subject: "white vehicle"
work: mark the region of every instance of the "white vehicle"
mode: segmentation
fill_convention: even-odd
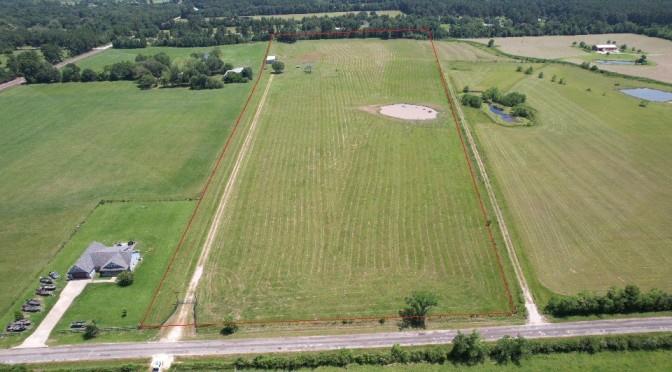
[[[162,368],[163,364],[163,361],[160,359],[155,359],[154,361],[153,359],[151,366],[151,370],[154,372],[160,372]]]

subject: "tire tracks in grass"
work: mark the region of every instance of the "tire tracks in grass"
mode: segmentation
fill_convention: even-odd
[[[231,174],[227,181],[205,241],[197,262],[196,268],[189,283],[183,303],[178,305],[175,313],[168,323],[175,326],[165,328],[161,338],[162,341],[174,342],[182,338],[185,329],[191,330],[195,329],[193,309],[193,304],[195,300],[195,295],[211,250],[216,237],[227,206],[234,189],[243,162],[251,147],[258,122],[274,77],[273,73],[271,74],[244,141],[233,167]]]

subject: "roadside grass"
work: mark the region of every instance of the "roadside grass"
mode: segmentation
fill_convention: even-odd
[[[207,53],[216,48],[222,49],[222,58],[225,62],[243,66],[249,66],[256,70],[264,48],[266,44],[265,42],[259,42],[257,43],[246,43],[242,44],[205,47],[180,48],[176,47],[151,47],[135,49],[119,49],[111,48],[101,53],[76,63],[81,69],[90,68],[96,71],[102,71],[105,66],[124,61],[134,61],[137,55],[153,55],[161,52],[165,53],[170,57],[172,61],[179,63],[186,60],[194,53]]]
[[[206,91],[192,91],[185,89],[157,89],[142,92],[129,82],[102,82],[23,86],[0,93],[0,172],[4,176],[0,188],[0,243],[5,258],[0,264],[0,279],[4,292],[0,302],[0,324],[6,324],[23,299],[22,295],[35,288],[39,274],[45,274],[71,233],[101,199],[147,200],[166,199],[182,200],[196,197],[217,153],[223,144],[251,86],[247,84],[231,84],[220,90]],[[257,60],[263,55],[263,47],[257,43]],[[78,252],[86,247],[76,247]]]
[[[220,321],[229,315],[241,320],[300,319],[395,315],[405,297],[415,290],[426,289],[438,294],[440,302],[434,313],[509,311],[504,291],[455,129],[440,84],[429,44],[405,40],[339,40],[331,41],[304,41],[292,45],[276,43],[272,52],[286,62],[286,72],[275,77],[251,152],[243,167],[199,288],[198,320],[203,323]],[[440,120],[432,123],[408,123],[385,118],[361,110],[363,106],[399,102],[426,104],[441,110]],[[313,63],[311,75],[294,66]]]
[[[566,294],[587,290],[603,291],[610,287],[634,283],[645,289],[654,287],[670,291],[671,260],[666,248],[672,242],[666,227],[671,222],[672,198],[668,185],[672,179],[669,142],[672,137],[672,105],[652,103],[644,109],[638,106],[639,101],[617,91],[625,87],[661,87],[623,78],[607,77],[571,66],[553,65],[535,65],[535,73],[529,76],[514,72],[518,63],[474,64],[447,63],[448,74],[456,84],[479,88],[495,85],[505,90],[512,89],[527,94],[530,105],[538,110],[539,125],[527,128],[506,128],[495,125],[475,110],[465,108],[470,124],[475,127],[483,151],[519,244],[519,254],[538,303],[543,307],[551,292]],[[566,78],[567,86],[549,82],[552,75]],[[537,77],[538,71],[544,71],[544,80]]]
[[[99,207],[65,248],[67,252],[80,253],[91,241],[99,241],[109,245],[121,240],[134,240],[139,242],[138,249],[143,257],[134,274],[134,283],[127,287],[120,287],[113,283],[90,283],[73,303],[51,334],[50,343],[60,341],[64,334],[58,331],[68,331],[70,323],[77,320],[94,321],[100,328],[121,327],[132,328],[137,326],[164,271],[170,256],[179,238],[180,231],[187,221],[195,202],[191,201],[180,202],[130,203],[110,203]],[[64,257],[60,268],[64,272],[78,257]],[[106,341],[115,332],[103,332],[95,341]],[[125,309],[126,316],[121,315]]]
[[[667,351],[627,351],[623,352],[603,352],[594,354],[580,353],[553,354],[547,355],[534,355],[523,359],[519,365],[511,363],[507,365],[499,365],[490,360],[485,363],[472,366],[448,363],[444,364],[413,363],[405,364],[395,364],[383,366],[361,365],[351,364],[344,368],[332,367],[319,367],[315,369],[300,369],[300,371],[360,371],[364,372],[373,371],[489,371],[495,372],[556,370],[581,372],[586,370],[593,371],[615,372],[620,371],[668,371],[672,363],[672,354]],[[233,363],[238,356],[222,356],[218,357],[177,357],[171,368],[175,371],[208,370],[234,370]],[[365,349],[361,350],[351,350],[354,355],[366,352],[374,352],[381,349]],[[404,350],[411,351],[413,347],[405,347]],[[244,354],[243,358],[252,358]],[[432,347],[420,347],[426,349]]]
[[[349,14],[356,14],[360,13],[351,11],[349,12],[327,12],[309,13],[287,14],[265,15],[260,15],[250,16],[254,19],[268,18],[272,18],[289,19],[300,20],[305,17],[334,17],[341,16]],[[394,17],[403,14],[400,10],[380,10],[374,12],[380,16],[384,16]]]

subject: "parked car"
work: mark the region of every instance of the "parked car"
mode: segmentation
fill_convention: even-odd
[[[51,284],[45,284],[47,285],[42,285],[40,288],[47,291],[52,291],[56,290],[57,287],[55,285]]]
[[[60,274],[57,272],[53,271],[49,273],[49,275],[52,279],[56,279],[60,278]]]
[[[22,311],[27,312],[40,312],[41,310],[41,306],[36,306],[25,304],[22,307]]]
[[[31,300],[27,300],[25,304],[27,305],[34,306],[41,306],[41,302],[39,300],[33,299],[29,299]]]
[[[45,284],[52,284],[55,282],[49,277],[42,277],[39,279],[40,283]]]
[[[38,288],[35,293],[36,295],[43,296],[49,296],[53,295],[53,291],[47,290],[43,288]]]
[[[21,324],[11,323],[6,327],[6,331],[16,333],[25,331],[27,328],[27,327]]]
[[[22,319],[15,321],[14,324],[18,324],[23,325],[27,327],[31,325],[32,323],[32,321],[28,319]]]
[[[71,323],[70,328],[75,329],[82,329],[86,327],[87,323],[86,321],[75,321]]]

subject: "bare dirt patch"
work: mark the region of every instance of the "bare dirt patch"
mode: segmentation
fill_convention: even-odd
[[[367,106],[361,108],[362,110],[370,113],[407,121],[427,121],[436,119],[438,115],[438,111],[431,107],[411,104],[403,103],[398,103],[398,104]]]
[[[582,63],[581,57],[587,54],[578,48],[571,46],[573,41],[579,42],[583,41],[589,44],[606,43],[607,40],[616,41],[617,44],[627,44],[629,48],[634,47],[647,53],[648,59],[654,62],[655,66],[615,65],[600,65],[601,69],[635,76],[644,77],[666,82],[672,83],[672,41],[635,34],[598,34],[593,35],[553,36],[495,38],[495,43],[499,49],[507,53],[523,56],[554,59],[563,59],[576,63]],[[473,39],[478,42],[487,43],[489,39]]]

